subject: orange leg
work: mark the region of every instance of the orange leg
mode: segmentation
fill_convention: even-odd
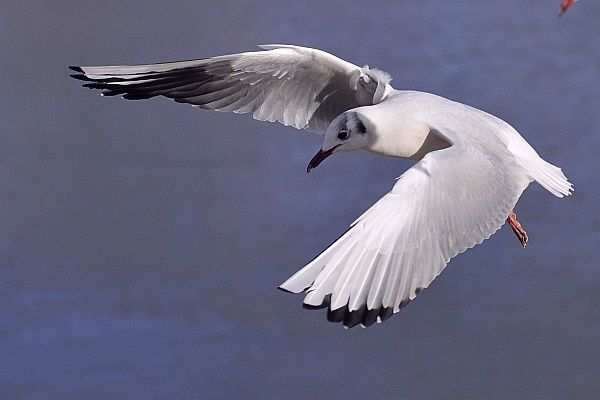
[[[523,228],[517,219],[517,214],[513,211],[511,211],[508,216],[507,221],[510,225],[513,231],[519,240],[523,248],[525,248],[528,242],[528,236],[526,232]]]

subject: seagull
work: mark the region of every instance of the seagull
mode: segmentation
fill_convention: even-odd
[[[558,15],[561,16],[566,12],[569,7],[577,1],[578,0],[561,0],[561,2]]]
[[[306,292],[303,302],[305,309],[327,308],[327,319],[349,328],[358,325],[365,327],[384,321],[404,307],[438,276],[452,258],[482,242],[508,222],[523,248],[529,237],[512,211],[529,182],[536,181],[556,197],[569,196],[573,189],[561,169],[543,160],[516,130],[503,120],[478,109],[429,93],[394,89],[390,84],[391,75],[378,69],[357,66],[321,50],[291,45],[263,45],[262,50],[195,60],[131,66],[71,66],[74,78],[85,81],[84,87],[101,90],[103,96],[121,96],[126,99],[136,100],[162,96],[203,109],[239,113],[251,113],[256,120],[276,122],[325,135],[323,145],[308,164],[308,173],[333,154],[358,150],[417,161],[398,178],[392,189],[350,225],[349,229],[310,262],[278,287],[290,293]]]

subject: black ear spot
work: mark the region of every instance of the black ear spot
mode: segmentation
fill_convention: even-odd
[[[365,126],[360,119],[357,119],[357,121],[356,128],[359,134],[365,134],[366,132],[366,128]]]
[[[341,140],[346,140],[348,138],[349,134],[347,130],[340,130],[338,133],[337,138]]]
[[[356,130],[358,134],[365,134],[366,132],[366,128],[364,124],[356,112],[352,112],[352,119],[355,125],[355,130]]]

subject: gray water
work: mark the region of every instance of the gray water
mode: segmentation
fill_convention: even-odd
[[[559,0],[435,1],[358,2],[214,1],[145,2],[141,1],[61,1],[1,2],[0,11],[0,398],[5,399],[348,399],[600,399],[600,274],[598,248],[600,243],[598,155],[600,151],[600,1],[579,2],[561,19],[555,18]],[[546,159],[562,167],[576,187],[575,196],[558,200],[533,183],[516,206],[531,243],[524,251],[506,226],[490,240],[453,260],[444,273],[405,310],[380,326],[346,331],[325,321],[324,313],[301,309],[301,297],[282,293],[275,287],[302,266],[393,185],[395,177],[412,164],[364,153],[345,154],[332,158],[308,176],[303,170],[323,138],[238,115],[203,112],[162,99],[140,102],[101,97],[68,78],[67,64],[122,64],[186,59],[250,50],[263,43],[296,43],[325,49],[352,62],[380,67],[395,76],[394,87],[429,91],[488,110],[513,124]]]

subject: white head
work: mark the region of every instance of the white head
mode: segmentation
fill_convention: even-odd
[[[372,137],[370,134],[370,123],[355,109],[343,113],[336,117],[330,124],[327,130],[322,148],[319,151],[310,161],[307,168],[307,172],[309,172],[329,156],[335,153],[343,152],[362,149],[369,147]]]

